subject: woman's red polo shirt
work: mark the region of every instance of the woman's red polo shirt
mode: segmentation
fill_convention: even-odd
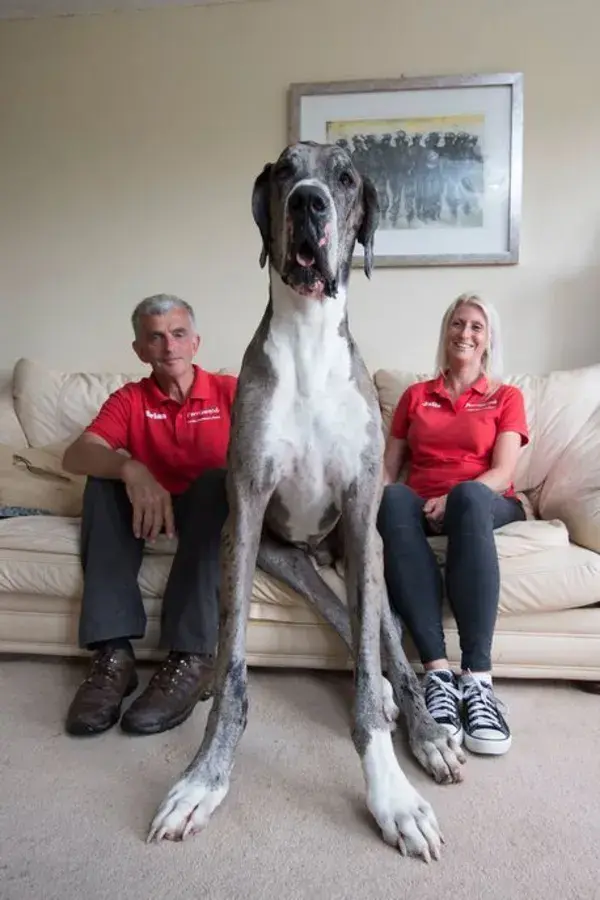
[[[396,438],[406,440],[410,451],[406,483],[420,496],[426,499],[447,494],[457,483],[477,478],[491,468],[493,450],[498,435],[502,432],[512,431],[521,434],[521,447],[530,441],[522,392],[513,385],[501,385],[489,396],[487,379],[483,376],[453,402],[444,385],[444,377],[440,377],[411,385],[401,396],[393,416],[390,432]],[[514,496],[514,487],[512,483],[504,496]]]

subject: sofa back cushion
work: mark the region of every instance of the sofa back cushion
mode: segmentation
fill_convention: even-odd
[[[541,486],[566,449],[577,437],[600,408],[600,364],[577,369],[552,372],[546,375],[525,374],[508,376],[504,381],[519,387],[523,393],[530,434],[530,443],[521,451],[515,477],[515,485],[518,491],[530,491]],[[407,371],[379,369],[375,372],[374,379],[381,405],[385,432],[389,430],[395,406],[404,390],[415,381],[427,380],[432,375]],[[600,471],[600,463],[595,471]]]
[[[14,408],[29,445],[37,448],[76,438],[87,425],[110,394],[128,381],[141,379],[147,373],[139,372],[130,374],[116,373],[64,372],[48,368],[32,360],[20,359],[15,366],[13,384]]]
[[[13,370],[0,370],[0,444],[18,447],[23,447],[27,445],[27,439],[15,411],[13,397]]]

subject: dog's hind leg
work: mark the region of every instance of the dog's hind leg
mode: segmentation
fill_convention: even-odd
[[[436,817],[430,804],[418,794],[400,767],[394,751],[390,730],[385,718],[382,699],[381,641],[382,601],[384,595],[382,541],[375,525],[379,500],[375,468],[370,478],[367,466],[346,494],[343,503],[343,520],[345,540],[347,593],[355,650],[355,700],[353,740],[361,762],[366,785],[367,805],[379,826],[385,841],[396,847],[403,853],[420,856],[426,861],[439,857],[442,839]]]
[[[382,635],[387,663],[387,672],[394,690],[395,697],[406,720],[409,742],[414,755],[420,763],[433,777],[439,783],[459,782],[463,779],[461,767],[467,759],[458,742],[448,734],[446,730],[433,719],[426,707],[422,690],[414,670],[407,658],[403,649],[401,628],[389,605],[387,594],[384,587],[382,617]]]
[[[276,540],[266,533],[262,537],[258,554],[258,566],[265,572],[286,584],[312,603],[318,611],[335,630],[344,642],[350,653],[353,652],[352,634],[347,609],[343,603],[317,572],[306,552],[300,548]]]
[[[164,839],[180,840],[203,829],[212,814],[226,796],[236,748],[245,728],[247,719],[247,670],[245,654],[247,618],[264,511],[268,497],[262,493],[258,496],[234,483],[229,492],[230,512],[223,530],[220,553],[221,565],[221,616],[215,678],[215,694],[201,747],[178,781],[170,790],[158,810],[150,826],[147,842]]]
[[[353,657],[354,651],[350,621],[347,608],[314,567],[307,553],[303,549],[275,540],[265,532],[261,541],[258,556],[258,566],[265,572],[286,584],[312,604],[320,615],[333,627],[347,647],[349,654]],[[393,688],[385,677],[382,684],[385,720],[391,724],[398,718],[399,710],[394,700]]]

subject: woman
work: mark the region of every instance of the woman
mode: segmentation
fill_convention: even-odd
[[[385,575],[391,604],[410,632],[425,669],[425,700],[430,713],[473,752],[497,755],[508,752],[512,736],[494,695],[491,672],[491,649],[499,596],[499,568],[493,530],[510,522],[525,519],[525,512],[515,493],[512,480],[520,448],[529,441],[523,397],[519,389],[502,383],[499,323],[492,308],[475,295],[463,294],[450,305],[442,320],[436,361],[437,377],[410,386],[401,397],[395,411],[385,451],[385,488],[377,523],[384,543]],[[442,620],[442,576],[427,536],[439,533],[448,535],[445,575],[446,594],[457,624],[460,639],[462,673],[457,677],[451,670],[446,654]],[[405,484],[397,481],[406,466]]]

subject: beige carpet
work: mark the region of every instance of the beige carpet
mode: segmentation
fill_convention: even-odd
[[[199,744],[208,706],[198,707],[191,719],[173,732],[148,738],[125,737],[117,728],[100,737],[78,740],[62,734],[62,717],[82,670],[80,663],[32,660],[0,661],[1,732],[0,745],[0,897],[4,900],[218,900],[294,898],[433,900],[555,900],[600,898],[600,698],[582,693],[567,685],[499,682],[501,696],[509,705],[514,737],[511,753],[499,760],[469,757],[462,786],[437,787],[406,754],[402,737],[397,740],[398,755],[409,776],[434,806],[447,839],[442,860],[431,865],[404,859],[381,841],[364,810],[362,776],[347,730],[351,683],[347,675],[281,671],[250,671],[250,721],[239,748],[231,792],[204,833],[182,844],[145,845],[146,828],[158,802]]]

